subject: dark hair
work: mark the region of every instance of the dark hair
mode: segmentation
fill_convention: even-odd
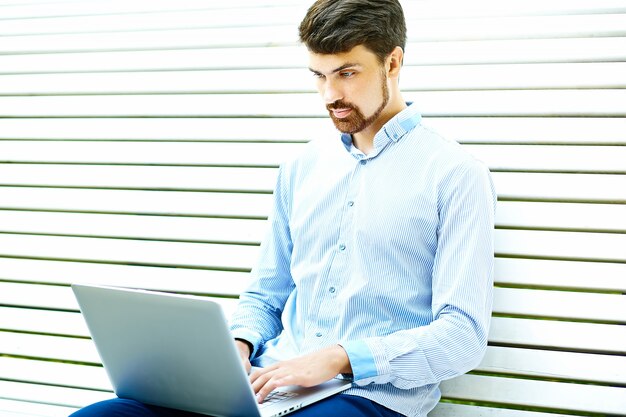
[[[300,40],[312,52],[322,54],[333,54],[347,52],[359,44],[364,46],[377,55],[382,63],[397,45],[404,49],[406,42],[406,25],[403,10],[398,0],[317,0],[309,9],[299,27]]]

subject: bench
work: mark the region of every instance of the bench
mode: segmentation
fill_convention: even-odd
[[[296,43],[295,26],[304,13],[303,2],[294,0],[234,0],[227,2],[180,0],[173,2],[0,0],[0,416],[59,417],[113,394],[69,287],[70,283],[98,283],[210,296],[230,312],[248,279],[265,228],[277,166],[315,136],[333,134],[306,67],[306,55]],[[426,124],[455,140],[490,166],[498,193],[494,310],[487,354],[478,369],[442,384],[443,398],[430,417],[593,417],[626,415],[626,77],[626,5],[616,1],[583,0],[461,6],[440,2],[404,1],[410,33],[402,81],[407,100],[418,101]]]

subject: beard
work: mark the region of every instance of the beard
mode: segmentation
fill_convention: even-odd
[[[377,120],[388,103],[390,99],[389,90],[387,83],[387,78],[384,72],[382,74],[382,103],[372,115],[368,117],[365,117],[362,111],[356,106],[340,99],[326,106],[330,116],[335,126],[341,133],[352,134],[360,132],[372,125]],[[334,116],[333,109],[352,109],[351,113],[346,118],[338,118]]]

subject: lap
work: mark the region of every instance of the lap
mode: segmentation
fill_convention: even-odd
[[[342,394],[331,397],[291,414],[294,417],[342,416],[361,417],[400,417],[400,414],[394,412],[369,400],[355,396]],[[74,413],[71,417],[194,417],[202,416],[198,414],[161,407],[148,405],[132,400],[118,398],[97,403],[84,408]]]

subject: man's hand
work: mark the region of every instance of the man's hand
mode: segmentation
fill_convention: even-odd
[[[280,362],[268,367],[254,371],[250,378],[254,392],[257,393],[257,399],[260,404],[270,392],[279,387],[290,385],[297,385],[307,387],[315,386],[331,379],[341,373],[352,373],[349,359],[344,349],[340,345],[335,345],[288,361]]]
[[[247,373],[250,373],[251,367],[250,358],[249,360],[251,353],[250,348],[247,343],[244,342],[240,340],[235,340],[235,343],[238,349],[242,363],[243,363]]]

